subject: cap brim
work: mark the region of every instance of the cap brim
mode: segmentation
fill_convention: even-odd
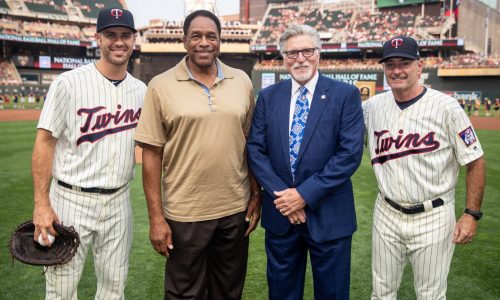
[[[394,58],[405,58],[415,60],[419,59],[419,57],[416,57],[408,54],[402,53],[393,53],[391,54],[390,54],[378,61],[378,63],[381,63],[387,60],[387,59]]]
[[[138,31],[134,28],[129,26],[130,25],[120,24],[109,24],[111,25],[104,26],[95,32],[97,32],[98,33],[106,29],[114,27],[124,27],[132,30],[134,33]]]

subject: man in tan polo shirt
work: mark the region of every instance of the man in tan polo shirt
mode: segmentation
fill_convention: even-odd
[[[244,72],[227,66],[217,59],[220,49],[221,26],[216,16],[207,11],[199,10],[187,16],[184,22],[184,44],[187,54],[175,67],[153,78],[148,86],[144,106],[134,140],[143,145],[143,180],[150,222],[150,240],[155,250],[168,258],[165,275],[165,299],[240,299],[246,272],[248,249],[248,236],[255,228],[260,217],[260,188],[255,180],[251,180],[246,160],[245,146],[255,104],[251,82]]]

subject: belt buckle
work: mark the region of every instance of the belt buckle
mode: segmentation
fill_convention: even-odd
[[[422,204],[424,208],[425,213],[426,212],[430,212],[429,211],[433,210],[434,206],[433,208],[433,201],[435,200],[426,200],[428,201],[424,201]]]
[[[76,186],[72,185],[72,190],[78,192],[82,192],[81,189],[81,187],[80,186]]]

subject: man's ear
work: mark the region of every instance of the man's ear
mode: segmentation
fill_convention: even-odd
[[[101,43],[101,36],[100,34],[96,32],[94,35],[94,39],[95,39],[98,45],[99,47]]]

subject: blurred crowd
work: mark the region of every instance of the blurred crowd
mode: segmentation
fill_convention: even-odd
[[[418,27],[423,29],[439,27],[444,24],[444,18],[441,16],[415,15],[411,12],[399,13],[391,11],[387,11],[383,13],[377,12],[373,13],[369,11],[335,10],[325,6],[320,6],[309,3],[301,5],[290,5],[271,8],[269,12],[266,16],[260,31],[254,42],[256,44],[276,44],[281,34],[289,23],[307,24],[329,38],[328,42],[354,42],[377,41],[384,40],[397,35],[403,35],[414,36]]]
[[[485,58],[477,54],[466,54],[460,55],[452,56],[444,60],[440,57],[427,57],[421,59],[424,61],[424,68],[500,68],[500,55]],[[322,59],[320,62],[320,69],[327,70],[344,69],[367,70],[382,70],[382,65],[378,63],[378,59]],[[282,60],[275,59],[273,60],[264,60],[256,64],[254,68],[257,70],[285,70]]]
[[[466,100],[460,99],[458,100],[461,107],[465,110],[468,115],[476,116],[495,117],[500,117],[500,97],[497,97],[493,100],[485,96],[481,102],[481,99],[470,100]]]
[[[412,14],[400,14],[393,12],[389,12],[382,14],[372,14],[368,11],[364,12],[360,12],[357,16],[354,22],[353,30],[349,31],[347,34],[347,41],[355,41],[359,42],[372,41],[377,41],[386,40],[394,36],[400,35],[413,36],[415,32],[415,20],[416,16]]]
[[[20,83],[18,79],[17,79],[15,75],[16,73],[15,67],[10,61],[2,59],[0,59],[0,84],[18,84]]]
[[[20,86],[14,86],[12,87],[4,87],[0,88],[0,109],[19,109],[40,108],[42,107],[47,93],[47,88],[36,87],[32,86],[28,87]]]
[[[37,12],[47,13],[54,14],[59,14],[66,15],[67,13],[65,5],[66,5],[66,1],[64,0],[25,0],[24,2],[27,8],[32,11]]]
[[[95,26],[86,26],[81,28],[75,25],[69,25],[53,22],[43,21],[39,20],[35,21],[25,21],[4,16],[0,20],[0,33],[10,34],[39,37],[72,39],[76,39],[84,41],[91,41],[95,30]]]
[[[447,60],[443,62],[440,67],[445,68],[500,68],[500,55],[495,55],[487,57],[473,53],[468,54],[452,56]]]

